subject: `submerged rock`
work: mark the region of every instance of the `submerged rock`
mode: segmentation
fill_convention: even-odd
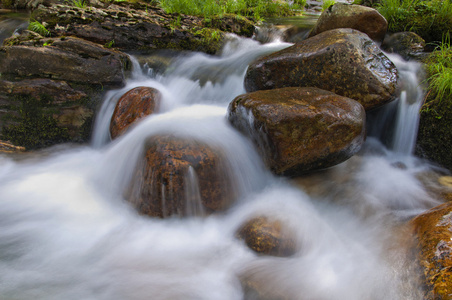
[[[292,255],[296,252],[297,248],[296,241],[293,233],[279,220],[264,216],[260,216],[252,219],[243,224],[237,233],[237,237],[245,242],[248,247],[259,254],[284,257]]]
[[[424,270],[426,291],[424,299],[449,299],[452,292],[452,203],[446,203],[432,209],[412,220],[414,226],[418,244],[419,256],[419,261]]]
[[[274,173],[281,175],[296,176],[311,170],[315,170],[329,167],[344,161],[352,156],[360,149],[365,137],[365,112],[362,106],[356,101],[316,88],[284,88],[265,91],[259,91],[238,96],[230,103],[228,118],[232,125],[251,138],[256,145],[266,164]]]
[[[232,204],[235,198],[225,158],[220,149],[195,140],[169,135],[165,136],[153,136],[147,140],[144,158],[138,165],[127,196],[130,202],[143,214],[158,217],[202,215],[224,210]]]
[[[365,34],[352,29],[334,29],[319,34],[285,49],[254,61],[249,67],[245,77],[245,87],[247,92],[280,88],[285,87],[317,87],[358,101],[368,110],[381,106],[395,99],[397,88],[398,73],[394,64],[390,61],[373,41]]]
[[[145,117],[157,111],[160,105],[161,97],[161,93],[156,89],[149,87],[136,87],[124,94],[117,102],[110,124],[110,130],[111,138],[113,139],[124,133],[129,127]]]
[[[383,41],[387,30],[388,24],[387,20],[375,9],[369,7],[358,5],[352,5],[344,3],[336,3],[324,11],[323,11],[314,27],[311,31],[309,36],[311,37],[323,32],[326,31],[339,28],[350,28],[358,30],[368,35],[373,40],[379,43]]]

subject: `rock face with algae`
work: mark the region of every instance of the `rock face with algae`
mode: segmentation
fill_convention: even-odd
[[[452,295],[452,203],[448,202],[432,209],[412,220],[414,226],[417,239],[419,254],[419,261],[424,270],[426,290],[425,299],[451,299]]]

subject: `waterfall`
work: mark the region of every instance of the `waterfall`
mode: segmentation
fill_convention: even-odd
[[[215,57],[197,53],[175,57],[165,72],[143,72],[135,62],[134,75],[123,89],[108,92],[97,117],[92,146],[77,146],[48,155],[25,157],[19,160],[0,155],[0,299],[90,300],[197,299],[215,300],[264,299],[381,299],[422,299],[422,291],[416,280],[414,263],[405,256],[403,220],[437,204],[418,181],[417,175],[429,167],[421,162],[401,168],[396,167],[388,149],[375,139],[369,138],[362,152],[338,166],[295,179],[275,177],[265,168],[252,143],[233,128],[226,120],[227,105],[235,97],[244,92],[243,80],[247,65],[257,57],[285,48],[291,44],[278,42],[263,44],[252,40],[232,37],[221,53]],[[236,203],[225,212],[203,217],[197,203],[188,210],[193,217],[158,219],[139,215],[124,198],[148,137],[169,134],[202,142],[222,150],[225,157],[223,172],[231,177]],[[258,255],[236,238],[236,233],[245,221],[261,215],[278,218],[289,228],[296,245],[295,254],[286,258]],[[127,90],[139,86],[149,86],[161,90],[163,104],[160,111],[142,120],[122,136],[110,142],[109,124],[116,102]],[[187,197],[199,198],[198,174],[191,168],[184,174]],[[402,104],[412,103],[414,85],[406,85]],[[398,143],[405,145],[410,142],[398,141],[408,135],[405,129],[394,135]],[[403,156],[412,158],[409,151],[395,149]],[[406,114],[400,115],[400,124],[407,125]],[[165,206],[168,196],[164,192],[161,201]]]

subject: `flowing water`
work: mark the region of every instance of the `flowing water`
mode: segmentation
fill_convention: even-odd
[[[397,136],[394,148],[387,148],[376,138],[369,138],[361,153],[336,167],[294,180],[275,177],[266,170],[251,143],[231,127],[226,120],[227,105],[236,96],[244,92],[243,79],[247,66],[254,58],[290,46],[278,41],[262,44],[252,40],[232,37],[219,56],[213,57],[198,53],[173,58],[164,73],[135,63],[135,72],[124,89],[108,92],[97,119],[92,145],[60,149],[45,157],[17,160],[0,155],[0,298],[5,300],[34,299],[120,300],[165,299],[422,299],[415,270],[404,243],[407,234],[403,225],[408,218],[438,204],[429,195],[417,178],[418,174],[429,170],[429,165],[413,157],[410,150],[399,148],[398,141],[412,131],[403,129]],[[227,158],[227,167],[222,170],[232,176],[238,200],[234,206],[224,213],[205,217],[154,219],[138,215],[122,197],[132,176],[134,166],[142,153],[144,139],[161,132],[190,137],[221,148]],[[234,236],[242,223],[257,215],[266,215],[281,219],[290,229],[297,244],[297,253],[287,258],[256,255]],[[163,93],[163,105],[159,113],[148,117],[123,136],[109,142],[108,125],[116,102],[123,93],[136,86],[148,86],[158,88]],[[187,193],[198,194],[196,173],[189,171]],[[415,102],[411,85],[407,84],[400,105]],[[416,118],[416,114],[400,113],[399,118]],[[202,215],[202,210],[194,206],[193,215]],[[404,119],[396,124],[408,124]]]

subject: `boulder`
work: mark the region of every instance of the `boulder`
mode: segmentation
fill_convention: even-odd
[[[425,277],[425,285],[426,291],[424,299],[449,299],[452,292],[452,203],[449,202],[434,208],[419,216],[412,220],[417,240],[419,262],[423,269]]]
[[[150,137],[146,142],[144,158],[138,165],[127,196],[132,205],[136,207],[140,213],[151,216],[158,217],[203,215],[224,210],[230,206],[235,198],[231,184],[232,180],[228,172],[225,157],[221,150],[199,141],[168,135]]]
[[[229,108],[228,118],[232,125],[252,139],[266,164],[274,173],[281,175],[296,176],[311,170],[323,169],[344,161],[353,155],[360,149],[365,137],[365,112],[361,104],[351,99],[326,91],[316,88],[298,88],[294,87],[263,91],[259,91],[238,96],[230,103]]]
[[[20,78],[41,77],[78,83],[83,84],[117,87],[123,86],[125,82],[125,71],[131,67],[130,60],[126,54],[108,49],[91,42],[76,38],[61,38],[54,40],[48,39],[41,42],[41,46],[27,45],[19,45],[7,46],[0,48],[0,72],[3,78]]]
[[[122,134],[133,124],[134,124],[145,117],[157,111],[159,107],[162,95],[158,90],[150,87],[136,87],[124,94],[117,102],[110,124],[110,130],[111,138],[113,139]]]
[[[373,40],[378,43],[382,42],[385,36],[387,30],[388,24],[387,20],[375,9],[369,7],[358,5],[352,5],[344,3],[337,3],[323,11],[314,27],[311,31],[309,36],[311,37],[323,32],[326,31],[339,28],[350,28],[358,30],[368,35]]]
[[[401,55],[405,60],[416,59],[420,59],[424,54],[425,40],[414,32],[398,32],[386,37],[383,42],[381,46],[383,50],[389,53],[395,53]]]
[[[237,237],[245,242],[248,247],[259,254],[284,257],[293,255],[297,250],[297,246],[294,234],[279,220],[264,216],[259,216],[244,223],[237,232]]]
[[[247,92],[280,88],[285,87],[317,87],[358,101],[368,110],[378,107],[396,98],[398,73],[394,64],[390,61],[373,41],[365,34],[353,29],[334,29],[319,34],[283,50],[261,58],[250,64],[245,77],[245,87]]]

